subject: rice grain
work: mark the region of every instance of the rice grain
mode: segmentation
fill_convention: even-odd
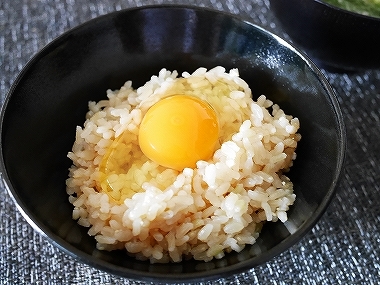
[[[198,260],[208,261],[214,258],[219,259],[232,251],[240,252],[245,246],[255,244],[264,222],[272,221],[287,222],[287,211],[296,199],[291,181],[284,175],[292,165],[296,155],[295,150],[301,137],[298,131],[300,124],[298,119],[284,113],[282,109],[262,95],[254,101],[248,84],[240,77],[238,69],[232,69],[228,72],[220,66],[212,69],[200,68],[192,73],[184,72],[180,78],[177,72],[163,69],[142,86],[134,89],[131,81],[127,81],[119,90],[106,90],[107,99],[96,102],[89,102],[84,124],[76,128],[76,138],[68,157],[73,161],[66,184],[70,202],[73,206],[72,218],[78,221],[79,225],[89,228],[88,234],[94,236],[99,250],[125,249],[139,260],[149,260],[153,262],[180,262],[186,255]],[[160,99],[171,94],[183,94],[196,96],[210,103],[218,115],[220,128],[219,147],[208,161],[198,161],[194,169],[186,168],[181,172],[163,167],[145,157],[139,148],[138,141],[139,126],[147,110]],[[117,172],[108,173],[100,166],[114,140],[119,138],[124,140],[123,157],[116,157],[113,163],[119,166]]]

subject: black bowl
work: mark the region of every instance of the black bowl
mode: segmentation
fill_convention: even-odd
[[[195,7],[160,6],[139,8],[115,12],[92,20],[64,34],[42,49],[25,67],[10,90],[1,113],[1,172],[10,194],[29,223],[39,232],[65,252],[83,262],[110,273],[136,279],[158,282],[190,281],[213,279],[238,273],[263,263],[288,249],[303,237],[316,223],[326,208],[335,191],[343,163],[345,147],[345,133],[341,113],[333,91],[321,73],[311,61],[279,38],[254,25],[227,14]],[[107,89],[117,89],[128,79],[133,80],[135,86],[140,86],[163,67],[180,71],[192,71],[201,66],[210,68],[221,65],[228,69],[236,67],[240,69],[241,76],[249,83],[255,98],[264,93],[287,112],[300,118],[302,139],[298,149],[298,158],[290,174],[294,182],[297,200],[290,210],[288,223],[266,223],[257,244],[248,247],[240,253],[232,253],[221,259],[205,263],[192,260],[174,264],[152,264],[136,260],[119,251],[107,252],[97,250],[94,238],[87,235],[86,230],[71,219],[72,208],[65,190],[65,182],[71,162],[66,156],[73,144],[76,126],[83,124],[88,101],[104,99]]]
[[[380,18],[367,16],[352,12],[327,4],[320,0],[270,0],[270,7],[286,33],[290,36],[295,45],[302,49],[321,67],[334,71],[352,71],[380,67]]]

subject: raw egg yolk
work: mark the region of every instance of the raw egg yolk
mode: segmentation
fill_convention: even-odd
[[[174,95],[165,98],[159,101],[150,108],[144,116],[139,129],[139,144],[142,151],[149,159],[163,166],[180,171],[187,167],[194,168],[197,161],[211,158],[217,145],[219,133],[219,126],[216,112],[208,103],[196,97],[188,95]]]

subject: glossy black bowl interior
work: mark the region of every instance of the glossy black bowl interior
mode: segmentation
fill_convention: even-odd
[[[270,6],[284,30],[290,37],[298,47],[302,48],[318,65],[331,70],[352,71],[363,69],[380,67],[380,18],[367,16],[347,11],[325,3],[321,0],[270,0]]]
[[[345,143],[345,134],[340,110],[332,90],[315,65],[277,37],[256,26],[223,13],[192,7],[161,6],[140,8],[117,12],[95,19],[66,33],[41,50],[25,67],[11,89],[4,105],[1,116],[1,159],[2,175],[15,202],[30,224],[65,252],[94,267],[119,275],[143,280],[168,282],[212,279],[237,273],[263,263],[286,250],[303,237],[319,219],[334,193],[343,162]],[[135,87],[140,86],[164,67],[170,70],[192,71],[201,66],[211,68],[221,64],[228,69],[238,67],[242,77],[249,83],[255,98],[264,93],[287,112],[300,118],[302,139],[298,151],[298,158],[290,174],[294,182],[297,200],[289,212],[289,220],[285,225],[281,223],[267,223],[255,246],[249,246],[240,253],[232,253],[222,259],[209,262],[188,261],[167,265],[137,261],[122,252],[104,252],[96,250],[94,238],[87,235],[87,229],[79,226],[71,217],[72,206],[64,189],[70,163],[66,155],[73,145],[76,125],[83,125],[88,101],[104,99],[107,89],[117,89],[127,80],[132,79]]]

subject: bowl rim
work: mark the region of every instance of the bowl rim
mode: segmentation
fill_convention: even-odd
[[[362,18],[366,20],[370,20],[378,22],[380,22],[380,16],[375,16],[364,14],[343,8],[329,3],[323,0],[313,0],[311,1],[316,2],[331,9],[343,14],[347,14],[352,16],[355,17]]]
[[[345,158],[346,146],[346,132],[343,117],[335,91],[316,64],[303,52],[272,32],[253,22],[254,18],[246,19],[238,15],[212,8],[193,5],[169,4],[156,4],[122,9],[104,14],[85,21],[67,30],[51,40],[34,54],[23,67],[12,84],[1,107],[0,120],[0,178],[18,210],[33,229],[64,253],[77,260],[94,268],[114,275],[142,281],[171,283],[180,282],[198,282],[214,280],[220,278],[225,278],[248,270],[265,263],[294,246],[300,240],[313,228],[325,211],[337,189],[337,185],[342,176]],[[45,225],[35,217],[33,213],[20,197],[14,188],[8,176],[3,154],[3,123],[8,103],[16,88],[30,68],[52,47],[67,37],[70,33],[119,14],[123,14],[138,10],[154,9],[162,10],[167,9],[188,9],[196,11],[203,11],[217,15],[223,15],[234,19],[259,31],[272,38],[301,58],[318,78],[326,91],[333,108],[338,127],[337,133],[339,141],[338,159],[333,181],[321,204],[316,208],[313,219],[305,221],[299,228],[299,230],[272,248],[265,252],[265,256],[256,256],[224,268],[216,268],[209,270],[190,273],[173,273],[145,272],[116,265],[97,258],[80,250],[53,232]]]

